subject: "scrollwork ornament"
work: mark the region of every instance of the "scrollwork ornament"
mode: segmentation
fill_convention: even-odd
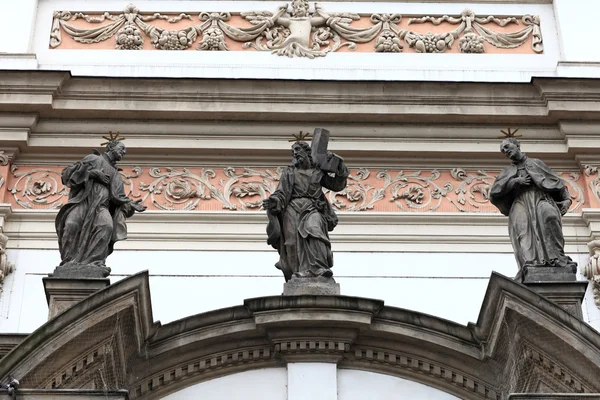
[[[490,205],[489,200],[489,193],[495,177],[490,175],[483,170],[479,170],[474,174],[470,174],[461,168],[455,168],[450,171],[451,177],[460,183],[455,190],[456,199],[450,199],[450,201],[459,211],[463,212],[470,211],[464,206],[468,205],[473,208],[478,209],[484,205]]]
[[[26,209],[41,208],[57,209],[61,207],[66,200],[68,193],[66,189],[61,182],[60,172],[53,171],[48,169],[37,168],[27,171],[17,173],[18,167],[13,165],[11,172],[16,179],[12,187],[7,190],[13,195],[17,204]]]
[[[594,302],[597,307],[600,308],[600,240],[593,240],[587,244],[589,249],[590,257],[587,264],[584,266],[580,267],[581,274],[585,276],[592,284],[592,291],[594,298]]]
[[[424,209],[428,211],[434,211],[438,209],[442,203],[448,192],[452,190],[452,185],[448,182],[441,186],[434,182],[440,177],[440,172],[436,170],[432,170],[429,176],[423,176],[421,171],[417,171],[412,173],[407,174],[400,170],[394,179],[385,171],[380,171],[377,175],[377,177],[384,180],[384,188],[390,187],[391,201],[395,203],[402,211],[410,211],[410,209]]]
[[[0,233],[0,296],[3,291],[3,286],[4,280],[8,274],[10,274],[14,269],[14,263],[7,261],[6,249],[6,245],[9,238],[5,235]]]
[[[572,202],[569,212],[575,212],[584,205],[585,198],[584,194],[584,190],[578,183],[580,178],[580,174],[576,172],[572,172],[570,173],[564,173],[560,174],[561,177],[569,187],[569,191]]]

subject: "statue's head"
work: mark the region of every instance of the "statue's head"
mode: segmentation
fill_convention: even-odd
[[[500,151],[504,154],[510,159],[514,161],[517,161],[521,159],[523,155],[520,149],[520,143],[516,138],[508,137],[510,138],[505,138],[502,142],[500,147]]]
[[[305,169],[313,167],[314,163],[311,154],[311,149],[308,143],[301,141],[297,141],[292,146],[292,154],[293,158],[292,165],[298,168]]]
[[[309,6],[307,1],[305,0],[294,0],[292,3],[292,10],[293,8],[292,16],[300,18],[305,17],[308,15],[308,8]]]
[[[106,153],[112,160],[116,162],[121,160],[126,153],[126,146],[122,141],[118,140],[110,140],[106,145]]]

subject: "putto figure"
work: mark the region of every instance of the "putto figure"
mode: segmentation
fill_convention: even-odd
[[[567,212],[572,202],[564,181],[541,160],[527,157],[520,149],[520,142],[513,138],[505,138],[501,145],[501,151],[512,161],[512,165],[504,169],[495,180],[490,192],[490,201],[505,215],[509,217],[509,234],[519,268],[519,273],[515,279],[522,280],[530,267],[563,267],[567,273],[575,273],[577,264],[564,254],[564,240],[562,229],[561,216]]]
[[[106,259],[113,251],[114,243],[127,238],[127,229],[125,220],[137,212],[144,212],[146,207],[127,197],[124,191],[124,185],[116,163],[121,160],[126,153],[126,148],[121,137],[110,135],[103,155],[96,151],[66,168],[62,172],[62,183],[70,189],[68,202],[59,211],[55,223],[62,263],[55,270],[52,276],[74,278],[101,278],[110,275],[110,269],[105,264]]]
[[[305,142],[295,142],[292,147],[293,164],[285,168],[282,173],[277,190],[262,203],[270,219],[267,228],[268,243],[278,250],[280,259],[276,266],[283,272],[286,281],[295,278],[310,278],[321,277],[331,279],[332,275],[333,257],[328,232],[333,230],[339,221],[321,189],[325,188],[335,191],[342,191],[346,186],[349,173],[341,158],[326,150],[328,135],[326,130],[317,130],[313,140],[313,155],[311,155],[311,147]]]

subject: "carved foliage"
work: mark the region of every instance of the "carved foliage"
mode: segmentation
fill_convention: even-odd
[[[485,18],[476,16],[473,11],[466,9],[457,17],[446,16],[434,17],[410,18],[409,24],[431,23],[439,26],[442,22],[458,25],[456,29],[443,34],[435,34],[428,33],[424,35],[408,31],[406,40],[410,47],[414,47],[417,52],[442,52],[451,47],[456,38],[463,34],[459,41],[459,50],[463,53],[485,53],[484,40],[495,47],[507,49],[518,47],[525,43],[530,36],[532,37],[532,50],[537,53],[543,52],[543,47],[540,26],[540,20],[538,16],[526,15],[521,17],[521,22],[526,27],[518,31],[509,33],[495,31],[487,25],[492,23],[500,27],[504,27],[510,24],[519,25],[519,20],[515,17],[509,17],[501,19],[491,16]]]
[[[447,171],[436,170],[422,171],[387,170],[372,170],[361,168],[352,170],[346,188],[338,193],[325,190],[325,194],[336,209],[344,211],[359,212],[370,211],[443,212],[499,212],[489,201],[489,191],[497,173],[480,170],[471,172],[458,167]],[[275,191],[282,169],[242,168],[154,168],[144,169],[133,167],[121,172],[128,196],[140,200],[151,209],[162,210],[260,210],[263,200]],[[61,183],[60,168],[47,168],[23,167],[19,169],[13,165],[8,184],[8,195],[15,206],[30,209],[57,209],[67,202],[68,191]],[[585,206],[584,189],[581,185],[581,173],[561,173],[568,186],[573,202],[570,211],[574,212]]]
[[[143,17],[134,5],[128,5],[122,14],[114,15],[106,12],[96,18],[85,14],[60,11],[54,12],[50,41],[50,48],[60,47],[62,30],[77,42],[89,44],[96,43],[115,37],[115,48],[119,50],[141,50],[144,44],[144,35],[149,38],[153,47],[162,50],[187,50],[201,37],[197,50],[229,50],[227,40],[242,43],[244,49],[251,48],[261,51],[269,51],[280,56],[318,58],[344,47],[355,51],[357,44],[373,42],[373,51],[398,53],[404,50],[403,41],[410,48],[419,53],[440,53],[452,48],[455,40],[459,40],[459,51],[463,53],[485,53],[484,41],[497,48],[508,49],[521,46],[532,36],[532,50],[537,53],[543,52],[543,48],[539,17],[530,15],[500,19],[493,16],[479,17],[472,11],[467,9],[457,16],[426,17],[410,18],[408,24],[430,24],[436,26],[446,22],[457,27],[449,32],[420,33],[399,27],[403,17],[399,14],[372,14],[369,18],[371,26],[359,27],[352,24],[362,19],[361,15],[354,13],[326,13],[318,2],[312,12],[307,0],[294,0],[290,6],[286,3],[274,13],[267,11],[246,11],[235,15],[238,20],[232,22],[232,14],[228,12],[200,12],[197,23],[171,30],[148,23],[157,20],[164,20],[173,24],[183,20],[196,21],[188,14],[182,13],[171,17],[158,13]],[[512,24],[524,28],[513,32],[495,31],[492,26],[504,27]],[[77,27],[71,22],[81,18],[90,24],[101,24],[97,27],[87,28]],[[251,26],[238,26],[240,17],[249,22]]]

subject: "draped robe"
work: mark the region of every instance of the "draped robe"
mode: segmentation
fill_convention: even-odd
[[[504,169],[495,180],[490,192],[490,201],[505,215],[509,216],[509,234],[519,268],[520,275],[526,266],[541,267],[545,266],[575,268],[577,264],[564,254],[564,237],[562,231],[561,212],[556,202],[570,201],[570,196],[563,180],[557,175],[541,160],[525,157],[521,161]],[[517,187],[514,182],[515,177],[531,177],[531,185],[526,187]]]
[[[116,166],[110,161],[106,155],[90,154],[80,161],[69,166],[62,171],[62,181],[64,185],[70,188],[69,200],[60,210],[56,218],[55,225],[58,238],[61,261],[60,268],[69,268],[96,267],[102,270],[102,275],[107,276],[110,271],[105,265],[105,260],[113,251],[114,243],[127,238],[127,231],[125,219],[133,215],[134,211],[130,204],[131,200],[126,196],[122,179]],[[91,176],[91,170],[96,170],[108,175],[110,179],[107,185]]]
[[[348,170],[341,162],[337,172],[334,178],[317,168],[301,169],[294,167],[286,167],[282,173],[277,190],[271,196],[279,201],[282,206],[281,214],[273,214],[270,209],[266,212],[270,220],[267,227],[268,243],[280,253],[280,260],[276,265],[284,274],[286,281],[290,280],[293,276],[299,277],[332,276],[333,258],[328,232],[333,230],[338,222],[338,218],[322,191],[323,187],[337,192],[343,190],[347,183]]]

